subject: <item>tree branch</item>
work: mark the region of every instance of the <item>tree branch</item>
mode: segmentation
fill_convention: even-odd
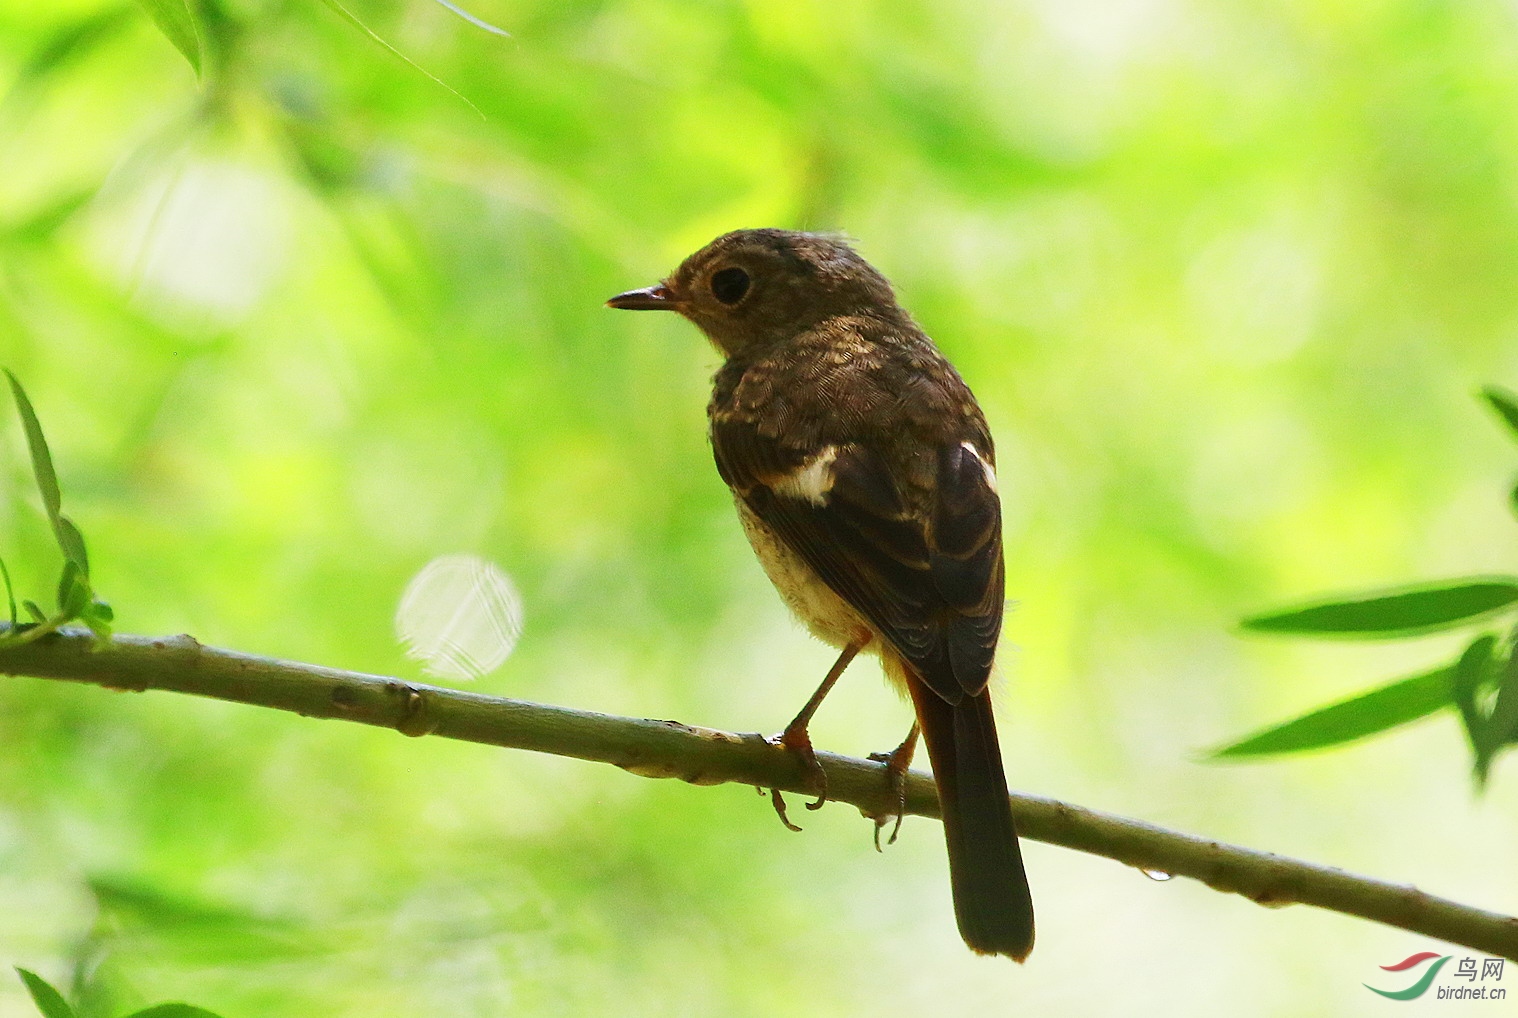
[[[755,734],[742,735],[662,721],[619,717],[507,699],[205,647],[189,636],[154,638],[120,635],[94,649],[88,632],[67,630],[25,644],[0,646],[0,673],[86,682],[120,690],[168,690],[389,728],[411,736],[430,735],[610,763],[644,777],[675,777],[698,785],[731,782],[804,793],[805,777],[791,755]],[[1178,832],[1041,797],[1017,794],[1011,797],[1017,828],[1023,836],[1102,856],[1148,871],[1189,877],[1268,906],[1300,903],[1358,916],[1518,962],[1518,919],[1435,897],[1408,885],[1398,885]],[[829,796],[877,817],[894,811],[880,764],[828,753],[818,753],[829,775]],[[907,812],[937,818],[937,796],[930,777],[914,771],[907,780]]]

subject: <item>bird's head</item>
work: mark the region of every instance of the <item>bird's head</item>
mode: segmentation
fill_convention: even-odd
[[[725,355],[730,357],[785,341],[833,317],[845,315],[902,316],[889,282],[842,240],[832,236],[774,229],[752,229],[726,233],[684,260],[677,270],[660,284],[616,295],[606,304],[624,310],[674,310],[697,325]]]

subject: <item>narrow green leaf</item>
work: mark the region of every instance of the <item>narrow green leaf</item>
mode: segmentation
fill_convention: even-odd
[[[7,368],[5,372],[10,384],[27,439],[37,485],[50,521],[55,521],[61,507],[61,494],[46,441],[33,407],[18,379]]]
[[[509,32],[481,19],[458,6],[448,0],[437,0],[435,1],[459,17],[481,29],[507,38],[511,37]]]
[[[33,600],[24,600],[21,604],[32,617],[35,623],[43,623],[47,621],[47,616]]]
[[[77,1018],[76,1013],[59,992],[53,986],[31,971],[17,967],[17,971],[40,1012],[47,1018]]]
[[[1398,637],[1433,632],[1465,624],[1518,604],[1518,577],[1469,578],[1415,585],[1334,600],[1246,618],[1241,626],[1256,632],[1371,638]]]
[[[1495,385],[1484,387],[1482,394],[1488,402],[1503,419],[1516,436],[1518,434],[1518,396],[1506,389]]]
[[[69,517],[60,514],[55,521],[55,533],[60,549],[67,560],[76,563],[82,575],[89,577],[88,558],[83,536]]]
[[[155,1005],[133,1013],[123,1018],[221,1018],[217,1014],[208,1010],[187,1004],[175,1002]]]
[[[1325,707],[1264,730],[1210,753],[1212,760],[1298,752],[1341,744],[1381,732],[1428,715],[1448,705],[1451,699],[1452,665],[1409,677]]]
[[[440,78],[423,68],[370,28],[338,0],[321,0],[325,5],[368,37],[375,43],[413,69],[422,74],[461,100],[483,119],[486,119],[484,113],[470,100]]]
[[[188,61],[198,77],[202,71],[203,33],[196,8],[196,0],[137,0],[163,33]]]
[[[82,573],[88,576],[88,562],[83,536],[71,520],[61,514],[61,493],[53,463],[40,422],[31,403],[19,381],[8,369],[4,371],[10,383],[26,436],[37,485],[58,544],[66,560],[76,563]]]
[[[8,607],[9,615],[9,622],[11,629],[15,628],[18,619],[17,612],[17,603],[15,599],[13,587],[7,568],[0,558],[0,579],[3,579]]]

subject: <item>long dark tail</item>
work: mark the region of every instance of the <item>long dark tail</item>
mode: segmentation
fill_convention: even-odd
[[[953,899],[959,929],[966,944],[978,954],[1006,954],[1021,963],[1033,949],[1034,921],[1031,897],[1010,809],[1007,786],[988,692],[965,697],[959,705],[950,705],[914,676],[908,683],[936,779],[947,843]]]

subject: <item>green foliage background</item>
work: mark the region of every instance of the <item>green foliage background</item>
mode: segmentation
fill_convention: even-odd
[[[0,357],[26,384],[51,440],[70,513],[91,541],[91,578],[126,632],[191,632],[206,643],[421,678],[397,648],[390,619],[406,579],[435,555],[475,551],[507,569],[524,595],[527,627],[514,656],[476,689],[590,708],[750,731],[781,728],[831,659],[790,622],[748,552],[705,448],[703,406],[715,356],[684,322],[605,311],[609,294],[653,281],[719,231],[758,224],[847,231],[976,387],[997,435],[1006,503],[1011,615],[998,704],[1015,786],[1420,886],[1507,913],[1518,911],[1518,782],[1499,765],[1479,800],[1452,712],[1350,749],[1248,767],[1202,764],[1202,749],[1384,679],[1447,663],[1459,641],[1376,648],[1287,644],[1233,633],[1239,616],[1304,595],[1518,567],[1506,497],[1514,449],[1470,397],[1482,382],[1518,382],[1518,17],[1510,4],[1030,0],[1007,4],[475,0],[469,10],[513,33],[503,40],[424,0],[352,0],[349,11],[469,102],[390,55],[319,0],[201,0],[198,75],[141,7],[95,0],[2,1],[0,19]],[[751,791],[646,781],[613,770],[191,700],[9,678],[0,684],[0,956],[80,992],[90,1016],[177,998],[237,1016],[585,1014],[1363,1014],[1385,1006],[1359,983],[1426,944],[1402,933],[1301,909],[1274,911],[1045,846],[1028,846],[1041,943],[1025,969],[965,952],[952,926],[939,831],[917,820],[879,857],[864,821],[835,805],[789,835]],[[0,548],[28,597],[48,593],[58,566],[16,426],[1,437]],[[813,728],[819,746],[857,754],[895,744],[908,716],[865,665],[849,677]],[[0,982],[0,1016],[33,1014],[19,982]]]

